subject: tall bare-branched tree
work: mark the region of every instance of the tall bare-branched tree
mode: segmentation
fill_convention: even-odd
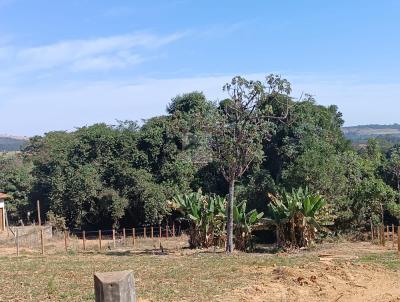
[[[289,96],[291,89],[289,82],[277,75],[268,75],[265,83],[258,81],[250,81],[238,76],[233,78],[231,82],[224,85],[223,90],[229,94],[230,98],[221,102],[211,132],[211,147],[214,159],[219,165],[223,175],[229,185],[229,195],[227,207],[227,239],[226,252],[230,253],[234,250],[233,235],[233,210],[235,190],[235,182],[244,174],[251,164],[261,161],[263,157],[262,144],[273,135],[276,123],[285,120],[288,115],[291,100]]]

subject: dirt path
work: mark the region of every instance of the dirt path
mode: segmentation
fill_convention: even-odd
[[[323,247],[312,253],[319,257],[319,261],[311,262],[307,265],[290,267],[256,268],[260,277],[259,282],[245,288],[235,290],[232,295],[221,297],[220,301],[348,301],[400,301],[399,271],[390,270],[380,265],[362,263],[356,260],[361,256],[375,254],[379,256],[389,251],[389,248],[378,247],[369,243],[347,243]]]

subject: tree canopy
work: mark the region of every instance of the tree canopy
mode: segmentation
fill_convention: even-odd
[[[330,228],[336,232],[364,230],[369,222],[396,221],[400,216],[399,196],[400,186],[400,147],[395,145],[382,149],[378,140],[369,140],[361,149],[354,149],[342,133],[343,119],[336,105],[326,106],[318,105],[313,96],[307,95],[298,100],[291,97],[291,84],[277,75],[269,75],[263,82],[237,77],[223,87],[227,98],[220,101],[208,100],[202,92],[194,91],[174,97],[167,106],[165,115],[153,117],[140,124],[133,121],[119,121],[116,125],[96,124],[76,129],[72,132],[56,131],[31,138],[21,153],[0,155],[0,190],[10,194],[8,211],[10,221],[16,223],[21,220],[27,224],[35,219],[35,201],[41,200],[43,214],[50,213],[65,220],[67,227],[75,228],[115,227],[165,223],[181,215],[168,206],[168,200],[200,190],[208,196],[227,197],[227,224],[228,250],[232,251],[233,233],[233,207],[245,203],[248,211],[255,210],[270,215],[271,197],[300,188],[308,188],[311,196],[322,196],[326,204],[326,220],[331,222]]]

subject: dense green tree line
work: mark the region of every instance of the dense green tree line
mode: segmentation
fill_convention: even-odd
[[[177,96],[171,100],[165,115],[152,118],[140,125],[130,121],[122,121],[115,125],[98,124],[80,128],[73,132],[50,132],[45,135],[31,138],[22,153],[0,156],[0,190],[8,193],[11,197],[8,203],[9,218],[15,222],[21,219],[26,222],[35,216],[28,217],[28,212],[35,213],[35,200],[41,200],[43,212],[62,217],[70,228],[128,226],[164,222],[178,214],[169,209],[167,201],[180,194],[185,194],[201,189],[203,193],[231,197],[232,202],[238,203],[247,200],[248,209],[256,209],[269,215],[269,193],[275,195],[284,190],[290,191],[294,188],[305,187],[322,195],[327,204],[323,214],[323,221],[335,231],[364,230],[369,221],[396,220],[400,215],[399,199],[400,181],[400,146],[394,145],[383,151],[377,141],[371,139],[364,148],[355,151],[342,132],[343,119],[336,106],[320,106],[310,95],[295,101],[290,96],[290,83],[277,76],[269,76],[265,83],[249,81],[238,77],[226,86],[228,98],[220,102],[209,101],[201,92],[193,92]]]

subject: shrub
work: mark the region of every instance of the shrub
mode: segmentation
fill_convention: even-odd
[[[294,188],[291,193],[284,191],[277,197],[269,194],[271,201],[269,207],[271,211],[272,217],[276,225],[278,232],[278,242],[284,244],[288,243],[293,246],[308,246],[314,241],[315,237],[316,231],[320,229],[320,225],[316,218],[318,213],[326,204],[326,202],[321,195],[310,193],[307,187],[303,190],[302,188],[295,190]]]
[[[220,196],[214,195],[203,195],[201,191],[176,196],[170,201],[170,206],[184,215],[184,218],[188,220],[190,224],[188,232],[189,238],[189,244],[191,248],[197,248],[201,247],[206,248],[212,246],[219,246],[225,241],[226,235],[226,200]],[[251,233],[253,225],[259,221],[263,214],[253,210],[246,212],[247,201],[244,201],[234,206],[233,210],[234,218],[234,240],[236,248],[243,251],[251,248]]]

